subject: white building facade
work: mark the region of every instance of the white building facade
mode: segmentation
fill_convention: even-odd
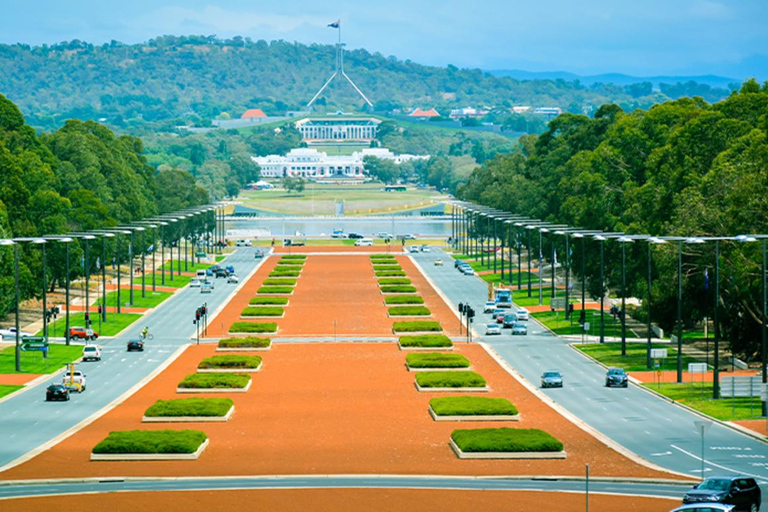
[[[298,121],[294,124],[302,136],[302,140],[310,144],[316,143],[335,142],[369,143],[376,138],[378,127],[381,121],[375,118],[369,117],[325,116],[323,117],[309,117]]]

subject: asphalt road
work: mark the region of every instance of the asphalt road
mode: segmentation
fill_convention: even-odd
[[[62,381],[58,373],[20,393],[12,395],[0,403],[0,440],[0,472],[22,456],[35,453],[66,432],[110,404],[156,370],[182,346],[191,342],[191,337],[197,332],[193,323],[195,310],[206,302],[211,314],[226,301],[239,284],[226,284],[226,278],[213,279],[214,291],[202,295],[199,288],[184,288],[165,301],[151,313],[115,338],[98,342],[103,348],[101,361],[80,363],[76,366],[86,374],[86,389],[82,394],[72,393],[70,402],[45,402],[45,389],[50,383]],[[233,265],[242,283],[261,261],[254,258],[255,248],[240,249],[225,259],[224,265]],[[126,352],[127,339],[137,337],[146,324],[155,338],[146,342],[144,352]]]
[[[562,407],[614,441],[647,460],[662,467],[696,477],[701,477],[702,439],[694,421],[701,421],[701,417],[630,384],[629,388],[606,388],[604,384],[605,368],[589,360],[568,346],[568,342],[549,334],[536,321],[528,321],[528,336],[512,336],[506,328],[501,336],[480,336],[478,340],[488,343],[508,363],[531,383],[538,387],[543,370],[556,369],[564,373],[564,387],[541,390]],[[704,476],[735,473],[755,476],[763,486],[765,497],[768,480],[768,445],[717,423],[713,423],[705,435]],[[476,310],[475,326],[478,333],[484,333],[484,325],[492,321],[491,317],[481,313],[488,294],[487,284],[478,277],[466,276],[453,267],[453,259],[442,251],[433,249],[431,253],[419,253],[410,255],[454,305],[469,302]],[[443,258],[444,266],[433,265],[436,258]],[[533,290],[536,297],[539,290]]]

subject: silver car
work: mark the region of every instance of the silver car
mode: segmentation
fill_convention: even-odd
[[[548,370],[543,373],[541,377],[541,388],[558,387],[563,387],[563,380],[562,375],[559,371],[555,370]]]
[[[500,325],[497,323],[492,323],[486,325],[485,335],[501,335],[502,331]]]

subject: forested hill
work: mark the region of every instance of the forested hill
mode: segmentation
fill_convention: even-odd
[[[164,35],[144,44],[126,45],[118,42],[97,46],[76,40],[51,46],[0,45],[0,92],[19,105],[31,125],[45,129],[57,128],[68,118],[103,120],[110,126],[121,128],[148,122],[168,122],[169,127],[180,120],[201,123],[223,114],[238,117],[248,108],[261,108],[269,115],[302,108],[322,85],[333,69],[335,58],[333,45],[305,45],[280,41],[266,42],[237,37],[226,40],[201,36],[177,37]],[[614,103],[627,110],[646,107],[668,98],[652,91],[650,83],[619,86],[594,84],[587,88],[577,82],[543,80],[521,81],[472,70],[430,67],[358,49],[345,52],[345,69],[380,111],[387,111],[394,107],[436,107],[442,112],[452,107],[475,106],[510,107],[516,105],[559,107],[566,111],[579,112],[585,107]],[[336,80],[318,106],[323,110],[363,108],[363,103],[348,84]]]

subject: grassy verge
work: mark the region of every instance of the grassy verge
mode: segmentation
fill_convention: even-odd
[[[405,271],[399,270],[390,270],[386,271],[376,271],[375,274],[376,277],[405,277],[406,275]]]
[[[13,385],[0,385],[0,398],[1,398],[10,394],[18,390],[23,388],[23,386]]]
[[[414,368],[468,368],[470,364],[469,360],[464,356],[460,354],[428,353],[412,353],[407,355],[406,360],[409,367]]]
[[[284,314],[284,310],[282,307],[278,307],[247,307],[242,310],[241,316],[259,316],[276,317],[280,317]]]
[[[422,297],[414,295],[407,296],[393,296],[385,297],[385,304],[389,305],[412,304],[424,304],[424,300]]]
[[[277,331],[277,324],[272,322],[235,322],[230,326],[229,333],[273,333]]]
[[[277,261],[278,268],[291,268],[295,270],[297,268],[303,268],[303,260],[299,261],[300,260],[286,260],[285,259]]]
[[[475,372],[469,371],[429,371],[416,373],[416,381],[421,387],[425,388],[481,388],[486,386],[486,382],[484,378]]]
[[[170,279],[170,274],[166,273],[164,285],[162,281],[162,273],[155,273],[156,286],[161,286],[179,288],[186,286],[195,276],[183,275],[178,275],[174,273],[173,280]],[[147,289],[151,289],[152,275],[151,273],[146,276],[146,283]],[[124,298],[121,291],[121,299],[125,302]],[[140,286],[140,280],[138,282]]]
[[[442,328],[439,322],[435,321],[402,321],[393,323],[393,330],[396,332],[441,332]]]
[[[414,347],[437,348],[452,347],[453,343],[449,337],[441,334],[426,334],[422,335],[413,335],[401,336],[399,339],[399,344],[404,347]]]
[[[296,265],[294,263],[286,264],[281,264],[278,261],[278,266],[272,271],[285,272],[301,272],[304,266]]]
[[[94,454],[153,454],[157,453],[174,454],[184,454],[193,453],[208,439],[204,432],[196,430],[135,430],[131,431],[113,431],[92,449]]]
[[[250,376],[246,374],[218,373],[198,373],[187,375],[178,385],[179,388],[190,389],[224,389],[231,388],[236,389],[245,388],[251,380]]]
[[[107,315],[107,322],[102,322],[100,327],[97,313],[91,313],[92,328],[101,336],[114,336],[143,316],[140,314],[130,313],[122,313],[118,314],[109,312]],[[54,324],[53,322],[49,324],[49,336],[54,337],[64,337],[66,326],[65,320],[61,315]],[[84,312],[70,314],[70,326],[85,326]],[[42,337],[42,330],[35,334]]]
[[[384,286],[379,287],[383,293],[414,293],[417,291],[416,287],[408,285],[388,285]]]
[[[249,300],[249,305],[284,305],[288,304],[289,299],[284,297],[255,297]]]
[[[474,415],[518,415],[518,410],[507,398],[474,397],[468,396],[457,396],[453,397],[448,397],[434,398],[430,400],[430,405],[433,411],[439,415],[451,416],[455,415],[459,416]]]
[[[370,259],[373,261],[396,261],[396,257],[394,255],[384,254],[373,254],[375,255],[370,255]]]
[[[291,294],[293,291],[293,287],[285,286],[261,286],[257,291],[258,294]]]
[[[590,323],[590,328],[588,332],[583,332],[582,326],[578,322],[580,315],[580,311],[577,306],[573,306],[576,308],[571,319],[566,320],[564,311],[552,312],[551,311],[535,313],[531,315],[558,335],[581,335],[582,333],[590,335],[599,335],[600,329],[600,312],[593,310],[585,310],[586,321]],[[615,337],[621,337],[621,328],[620,321],[614,319],[607,311],[604,316],[605,325],[604,332],[606,336]],[[635,337],[631,331],[627,328],[627,337]]]
[[[243,337],[241,338],[224,338],[219,340],[218,345],[219,348],[268,348],[271,344],[271,338],[249,337]]]
[[[402,266],[395,264],[379,264],[374,262],[373,267],[374,271],[391,271],[402,270]]]
[[[298,280],[294,278],[268,278],[263,281],[263,285],[274,286],[295,286]]]
[[[198,364],[198,369],[254,369],[259,367],[262,361],[262,358],[258,356],[242,355],[218,355],[205,358]]]
[[[495,429],[459,429],[452,432],[451,438],[462,451],[467,452],[558,452],[563,450],[563,444],[546,432],[536,429],[524,429],[499,428]]]
[[[378,280],[378,285],[411,285],[412,283],[410,279],[406,278],[383,278]]]
[[[299,260],[304,261],[307,259],[307,255],[296,255],[293,254],[289,255],[284,255],[281,257],[281,261],[286,260]]]
[[[82,356],[83,349],[82,345],[76,346],[77,345],[68,346],[61,344],[49,344],[48,359],[43,359],[42,352],[38,351],[21,352],[20,358],[22,373],[41,374],[51,373],[59,370],[65,365],[74,361]],[[15,370],[15,346],[11,346],[3,349],[0,353],[0,374],[10,374],[17,373]]]
[[[646,382],[645,386],[685,405],[722,421],[736,421],[761,419],[761,402],[759,396],[755,397],[722,398],[718,400],[713,399],[713,386],[711,382],[707,383],[694,382],[682,383],[667,383],[663,382],[659,384]]]
[[[427,308],[423,306],[395,306],[387,308],[389,315],[394,316],[427,316],[431,315],[431,311]]]
[[[160,291],[152,292],[151,289],[146,291],[146,297],[142,297],[141,290],[139,289],[134,289],[134,301],[131,307],[144,308],[152,308],[156,307],[165,300],[172,296],[172,292],[162,292]],[[108,306],[115,307],[117,306],[117,291],[107,293],[106,298],[106,302]],[[123,305],[129,301],[130,295],[130,290],[121,290],[120,298]]]
[[[268,277],[272,278],[289,277],[294,278],[300,276],[300,272],[296,271],[291,271],[279,269],[271,271]]]
[[[186,268],[184,257],[180,261],[181,263],[180,268],[182,272],[197,272],[195,271],[200,270],[207,269],[213,265],[206,263],[197,263],[190,261]],[[179,261],[174,257],[173,264],[173,270],[175,274],[179,269]],[[170,270],[171,261],[165,263],[162,267],[158,267],[157,270],[165,268],[166,272]],[[216,260],[220,261],[225,258],[217,255]]]
[[[144,415],[148,417],[222,417],[226,415],[233,405],[233,401],[228,398],[181,398],[183,399],[158,400],[145,411]]]
[[[627,371],[644,371],[648,370],[646,362],[647,353],[645,343],[626,343],[626,356],[621,356],[621,343],[617,342],[598,344],[577,344],[573,347],[589,355],[605,365],[623,368]],[[677,366],[676,360],[677,350],[673,346],[662,344],[653,344],[652,348],[662,348],[667,349],[668,357],[662,361],[658,361],[660,365],[656,370],[676,370]],[[683,355],[683,367],[687,368],[688,363],[698,361],[690,356]]]

